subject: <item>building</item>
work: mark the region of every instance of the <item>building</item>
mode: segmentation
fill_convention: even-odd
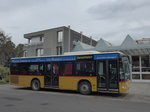
[[[30,33],[24,35],[24,38],[28,39],[28,43],[24,45],[24,49],[23,47],[24,53],[24,57],[37,56],[55,55],[60,55],[64,53],[65,52],[69,52],[73,49],[76,42],[81,41],[82,41],[83,44],[85,44],[90,48],[92,47],[90,46],[95,46],[97,43],[97,41],[82,34],[82,33],[83,32],[79,33],[71,29],[70,30],[70,26],[68,27],[62,26],[64,27],[60,27],[46,30]]]
[[[76,43],[76,45],[72,51],[84,51],[93,50],[103,52],[116,51],[120,51],[130,56],[131,61],[132,65],[132,77],[133,81],[150,81],[150,39],[146,38],[148,39],[145,38],[141,40],[134,40],[129,36],[131,35],[127,35],[125,39],[120,46],[114,46],[110,43],[102,39],[100,39],[95,47],[87,48],[80,42]]]

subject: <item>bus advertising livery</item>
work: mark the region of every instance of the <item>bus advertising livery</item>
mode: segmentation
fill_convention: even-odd
[[[93,53],[68,55],[41,57],[15,58],[11,59],[11,65],[10,69],[11,73],[10,78],[10,84],[13,85],[19,86],[30,87],[34,90],[38,90],[41,88],[48,88],[66,90],[73,90],[78,91],[82,94],[89,94],[93,92],[108,92],[123,93],[127,92],[130,86],[130,77],[131,73],[129,59],[127,56],[122,53],[118,52],[108,52],[106,53]]]

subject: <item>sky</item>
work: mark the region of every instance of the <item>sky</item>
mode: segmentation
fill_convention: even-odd
[[[24,34],[53,28],[62,26],[66,26],[70,25],[73,30],[80,32],[82,31],[84,35],[88,36],[92,36],[93,39],[98,40],[101,38],[115,45],[120,45],[127,35],[128,34],[134,39],[136,40],[144,38],[150,38],[150,16],[149,12],[150,8],[150,0],[0,0],[0,30],[4,31],[8,35],[12,37],[12,41],[16,44],[22,43],[23,44],[27,43],[27,40],[23,36]]]

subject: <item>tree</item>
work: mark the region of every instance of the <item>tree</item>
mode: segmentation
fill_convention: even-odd
[[[8,81],[9,77],[8,79],[9,71],[10,59],[14,57],[22,57],[23,55],[23,44],[20,44],[16,47],[14,43],[11,41],[11,37],[7,35],[2,31],[0,31],[0,80],[5,79],[5,81]]]
[[[15,44],[11,41],[11,36],[6,35],[3,31],[0,31],[0,65],[2,65],[8,67],[10,63],[10,59],[14,57],[22,57],[23,55],[23,44],[16,45],[18,46],[16,48]]]
[[[23,44],[21,44],[17,45],[17,47],[15,49],[15,53],[16,51],[15,56],[16,57],[23,57]]]
[[[9,66],[10,60],[11,58],[15,56],[15,44],[11,41],[11,37],[7,35],[3,32],[1,30],[0,35],[0,64],[4,66]]]

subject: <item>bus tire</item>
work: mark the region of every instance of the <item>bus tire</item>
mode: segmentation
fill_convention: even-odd
[[[90,83],[86,81],[81,81],[83,82],[79,83],[79,92],[84,95],[88,95],[91,94],[91,87]]]
[[[32,90],[36,91],[40,90],[40,81],[38,79],[34,79],[33,81],[32,79],[31,86]]]

